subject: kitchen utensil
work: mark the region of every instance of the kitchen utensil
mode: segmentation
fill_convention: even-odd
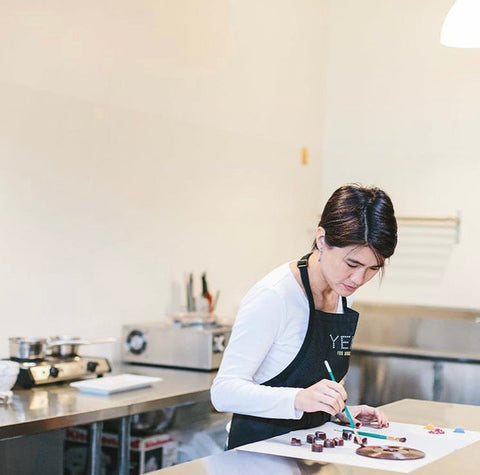
[[[382,439],[391,440],[401,442],[406,442],[406,437],[400,437],[387,435],[383,434],[367,432],[363,431],[358,431],[358,434],[363,436]],[[354,433],[354,431],[350,429],[334,429],[337,431],[345,432]]]
[[[193,275],[194,274],[190,273],[187,280],[186,285],[186,296],[187,310],[188,312],[192,312],[196,310],[194,294],[193,279]]]
[[[217,306],[220,294],[220,290],[217,290],[215,297],[213,301],[212,308],[212,312],[214,312]]]
[[[10,358],[20,361],[35,361],[42,360],[46,357],[47,349],[51,356],[62,357],[69,357],[76,356],[78,352],[78,346],[83,345],[111,343],[117,340],[111,337],[106,338],[90,339],[83,340],[78,337],[66,336],[55,336],[48,339],[44,338],[28,337],[13,337],[9,338],[10,354]]]
[[[360,437],[357,429],[349,410],[346,404],[344,410],[347,417],[353,430],[354,436],[355,434],[355,439],[359,444],[364,445],[362,444],[361,443],[361,437]],[[328,361],[325,360],[324,363],[326,367],[332,381],[336,382],[336,380],[334,376]]]
[[[206,277],[206,273],[204,272],[201,277],[202,281],[202,297],[206,299],[208,302],[208,311],[211,312],[213,311],[213,298],[211,294],[208,289],[208,286]]]
[[[29,360],[34,361],[43,359],[45,355],[46,344],[47,342],[45,338],[27,337],[11,337],[9,340],[10,358],[18,360],[25,361]]]
[[[55,337],[50,337],[47,342],[47,348],[52,356],[61,357],[67,357],[76,355],[78,352],[79,344],[78,346],[79,337],[63,336],[57,336]]]
[[[78,353],[79,346],[84,345],[108,343],[116,342],[116,339],[111,337],[86,340],[83,340],[78,337],[66,336],[55,336],[48,339],[46,346],[46,348],[50,350],[50,355],[58,357],[69,357],[77,355]]]
[[[12,399],[12,392],[10,390],[14,385],[17,379],[20,367],[20,363],[8,360],[0,360],[0,404],[10,403]]]

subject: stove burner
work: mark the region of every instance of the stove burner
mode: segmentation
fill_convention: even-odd
[[[104,358],[81,356],[57,357],[47,356],[43,359],[34,361],[32,360],[20,361],[20,370],[16,385],[25,388],[29,388],[33,386],[53,383],[57,383],[95,377],[101,377],[105,373],[111,372],[111,367],[108,360]]]
[[[10,356],[10,360],[15,361],[21,363],[30,363],[35,364],[40,362],[44,360],[44,358],[32,358],[34,359],[29,358],[11,357]]]

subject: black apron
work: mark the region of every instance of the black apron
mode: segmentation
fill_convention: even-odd
[[[261,385],[273,387],[289,387],[306,388],[324,379],[330,379],[323,361],[327,360],[337,381],[341,380],[348,371],[351,344],[356,329],[359,313],[347,307],[346,298],[342,296],[343,314],[331,313],[316,310],[308,276],[308,258],[311,252],[297,262],[303,285],[309,301],[309,322],[304,341],[297,355],[287,367],[279,374]],[[328,413],[320,411],[312,413],[304,413],[301,419],[278,419],[236,414],[233,415],[228,442],[228,449],[287,433],[291,431],[316,427],[326,422],[331,418]]]

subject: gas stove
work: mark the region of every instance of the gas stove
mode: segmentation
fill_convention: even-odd
[[[42,359],[23,361],[17,358],[10,358],[20,363],[20,370],[16,385],[25,388],[30,388],[33,386],[69,381],[88,378],[101,377],[103,374],[111,371],[111,366],[106,358],[91,357],[74,355],[69,357],[63,357],[47,356]]]

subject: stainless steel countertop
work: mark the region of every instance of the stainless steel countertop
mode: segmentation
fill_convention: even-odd
[[[13,403],[6,405],[0,405],[0,439],[4,439],[32,434],[136,414],[182,403],[205,401],[210,399],[209,392],[215,373],[147,367],[135,365],[113,365],[113,374],[128,373],[162,377],[162,381],[154,384],[148,388],[130,391],[108,396],[97,396],[84,394],[66,384],[40,386],[30,389],[14,390]]]
[[[258,475],[274,474],[279,475],[305,474],[338,475],[399,474],[395,472],[337,464],[323,464],[307,460],[230,450],[226,452],[164,469],[150,473],[154,475]],[[405,423],[424,424],[430,423],[440,427],[462,427],[468,430],[480,431],[480,406],[474,406],[406,399],[383,406],[383,409],[391,420]],[[478,475],[480,465],[480,443],[479,441],[414,471],[415,475],[450,475],[457,472],[463,475]]]

